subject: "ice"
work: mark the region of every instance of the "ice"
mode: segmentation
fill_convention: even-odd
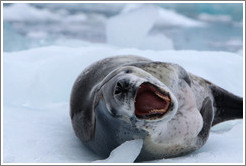
[[[123,9],[121,12],[122,13],[128,13],[134,11],[134,10],[138,10],[145,7],[151,7],[149,6],[155,7],[154,9],[156,10],[158,14],[156,15],[155,21],[155,26],[160,26],[171,27],[175,26],[182,27],[201,27],[205,25],[205,24],[200,21],[187,17],[183,15],[179,14],[173,10],[169,9],[162,8],[158,6],[154,6],[153,4],[142,4],[136,3],[138,4],[131,3],[133,4],[127,4]]]
[[[40,9],[33,7],[29,4],[23,3],[16,3],[4,8],[3,13],[3,19],[6,21],[24,21],[31,22],[46,21],[44,22],[53,21],[58,22],[60,21],[69,22],[71,23],[79,21],[83,21],[87,20],[87,18],[85,14],[81,13],[70,15],[65,10],[61,10],[57,12],[56,13],[46,9]]]
[[[216,84],[240,96],[243,94],[243,57],[236,54],[225,52],[191,51],[175,51],[173,50],[167,51],[142,50],[134,48],[121,48],[108,45],[78,42],[74,45],[69,42],[61,41],[57,45],[30,49],[22,51],[8,53],[4,51],[3,58],[3,152],[3,161],[10,163],[29,162],[39,163],[46,162],[86,163],[95,161],[100,162],[132,162],[137,155],[140,144],[137,143],[134,151],[128,151],[134,141],[124,144],[116,149],[108,159],[103,159],[91,152],[83,146],[75,135],[72,128],[69,115],[69,99],[72,86],[79,73],[86,67],[97,60],[114,55],[139,55],[154,60],[177,63],[181,65],[188,71],[203,77]],[[152,161],[149,162],[180,163],[193,162],[200,163],[215,162],[213,163],[228,162],[237,163],[242,162],[243,146],[242,130],[243,126],[242,119],[239,122],[226,124],[216,128],[211,133],[208,142],[203,148],[191,154],[176,158]],[[126,156],[131,153],[132,158]]]
[[[183,27],[202,27],[206,25],[202,22],[195,20],[179,14],[174,11],[168,9],[158,8],[158,17],[155,23],[156,26],[161,26],[170,27],[174,26]]]
[[[47,4],[43,3],[36,3],[31,5],[38,7],[42,7],[47,8],[51,10],[60,10],[64,9],[71,13],[78,13],[82,11],[84,12],[93,13],[98,13],[102,14],[106,16],[111,16],[116,14],[119,13],[120,10],[122,10],[126,4],[124,3],[87,3],[51,3]]]
[[[26,49],[30,47],[30,41],[29,41],[23,36],[19,34],[15,31],[11,25],[5,22],[4,21],[3,30],[3,51],[14,51]]]
[[[232,21],[232,17],[228,15],[215,15],[203,13],[199,15],[198,18],[203,21],[210,22],[230,22]]]
[[[186,17],[175,12],[170,10],[161,8],[153,5],[147,4],[128,4],[123,9],[120,14],[110,18],[107,22],[106,29],[107,43],[118,46],[125,47],[133,47],[142,49],[161,50],[169,50],[174,48],[173,41],[162,33],[156,34],[151,34],[151,30],[155,27],[174,27],[172,26],[179,27],[200,27],[205,25],[202,22]]]
[[[25,36],[20,33],[17,32],[15,28],[13,28],[13,26],[7,22],[4,21],[3,30],[3,51],[6,52],[13,52],[17,51],[24,50],[36,47],[45,46],[51,43],[51,41],[45,40],[42,39],[47,36],[49,35],[45,32],[43,31],[36,31],[30,32]],[[42,40],[39,40],[40,39]]]
[[[59,17],[59,16],[47,10],[43,9],[37,9],[32,7],[28,4],[22,3],[17,3],[7,7],[3,10],[3,19],[6,21],[56,21],[62,18]],[[22,12],[24,11],[29,11],[27,12]]]
[[[99,4],[71,3],[60,4],[54,3],[45,3],[41,4],[35,3],[28,4],[24,3],[15,3],[8,6],[4,5],[3,12],[3,19],[13,27],[17,34],[28,39],[33,39],[36,41],[31,41],[32,46],[23,46],[22,42],[15,41],[18,45],[13,50],[5,48],[6,44],[4,46],[4,50],[11,51],[21,50],[39,46],[48,45],[61,38],[86,40],[92,42],[103,43],[107,42],[114,45],[122,47],[134,47],[139,49],[148,50],[148,49],[155,50],[185,49],[190,50],[221,50],[225,51],[238,52],[239,46],[221,44],[213,43],[215,41],[220,43],[227,40],[238,38],[242,40],[243,30],[242,13],[242,9],[240,4],[176,4],[148,3],[97,3]],[[198,20],[200,16],[204,14],[213,19],[217,17],[229,18],[232,20],[228,22]],[[120,19],[115,21],[118,24],[110,24],[111,29],[106,32],[107,27],[106,23],[109,18],[109,22],[115,17]],[[12,43],[13,41],[10,37],[7,42]],[[13,47],[14,44],[7,45]],[[119,20],[127,17],[128,19]],[[131,25],[131,29],[126,29],[130,27]],[[151,18],[148,16],[154,16]],[[127,22],[128,20],[133,22]]]
[[[107,21],[106,28],[107,42],[114,45],[126,47],[135,47],[139,48],[145,39],[154,23],[157,16],[157,12],[154,7],[151,7],[147,6],[149,7],[140,8],[126,13],[122,13],[116,16],[112,17]]]
[[[238,51],[242,50],[243,46],[243,40],[239,38],[233,38],[228,40],[222,41],[216,41],[210,42],[211,45],[216,48],[216,47],[218,48],[222,48],[226,47],[231,51],[235,51],[241,53]]]
[[[160,6],[173,10],[174,10],[183,15],[187,15],[192,17],[195,18],[201,14],[203,14],[214,15],[216,18],[216,15],[227,15],[231,17],[234,21],[239,21],[243,19],[243,13],[242,15],[243,9],[243,4],[241,3],[172,3],[168,4],[160,4]]]
[[[94,162],[96,163],[133,163],[139,154],[141,150],[143,144],[143,140],[140,139],[136,139],[136,140],[127,141],[116,148],[111,152],[109,157],[107,159],[103,160],[98,160]]]

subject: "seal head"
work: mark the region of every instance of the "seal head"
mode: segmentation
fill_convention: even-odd
[[[95,100],[95,115],[96,119],[93,139],[86,144],[100,155],[106,156],[110,153],[112,149],[118,146],[125,141],[139,138],[144,139],[149,134],[148,127],[151,131],[159,123],[166,123],[174,116],[177,111],[178,105],[177,100],[174,95],[167,86],[142,69],[137,68],[133,66],[123,66],[109,73],[96,89],[98,95]]]

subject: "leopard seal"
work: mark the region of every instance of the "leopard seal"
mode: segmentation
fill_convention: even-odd
[[[200,148],[205,144],[208,138],[211,126],[224,121],[243,117],[243,102],[241,97],[236,96],[229,92],[200,77],[193,75],[177,64],[161,62],[157,62],[138,56],[115,56],[98,61],[86,68],[78,77],[73,86],[70,101],[70,114],[72,125],[76,135],[85,145],[96,153],[105,157],[109,155],[112,150],[127,140],[138,139],[143,139],[143,147],[137,159],[142,161],[179,156],[191,152]]]

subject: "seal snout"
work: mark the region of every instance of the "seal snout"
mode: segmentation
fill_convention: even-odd
[[[150,83],[146,82],[140,85],[137,91],[137,93],[135,99],[135,114],[138,118],[143,119],[158,119],[164,116],[168,110],[170,105],[171,105],[171,99],[169,93],[161,89]]]

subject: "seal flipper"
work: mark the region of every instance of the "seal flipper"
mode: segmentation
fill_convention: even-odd
[[[206,97],[203,102],[202,105],[202,107],[200,111],[201,114],[203,119],[203,127],[199,134],[198,135],[197,144],[198,148],[204,145],[206,142],[208,138],[210,129],[212,125],[213,117],[213,111],[212,102],[210,98],[208,97]]]
[[[216,125],[218,123],[228,120],[238,119],[243,118],[243,99],[240,97],[236,96],[233,94],[217,86],[213,85],[210,86],[211,90],[214,97],[214,107],[216,107],[214,120],[212,125]]]

